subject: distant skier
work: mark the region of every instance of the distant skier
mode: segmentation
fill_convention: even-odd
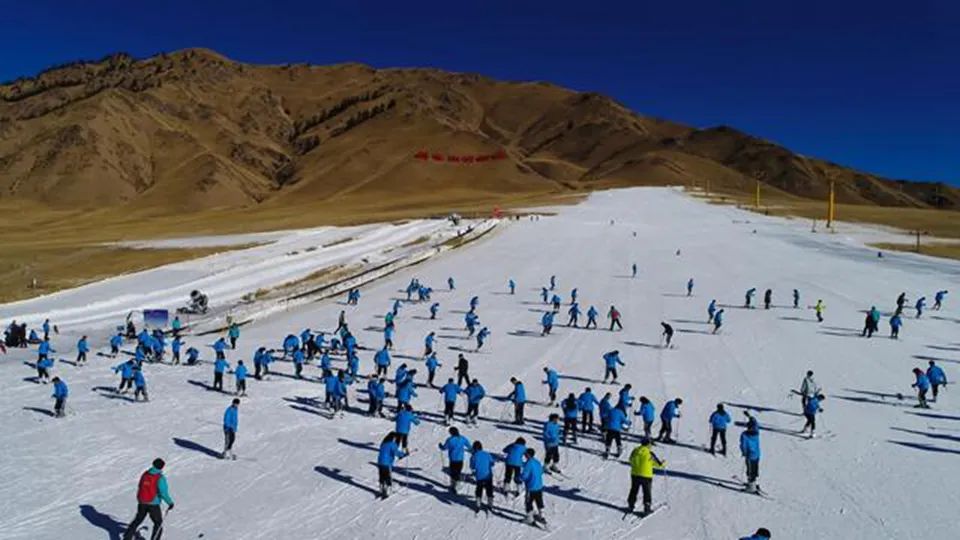
[[[505,464],[502,488],[505,494],[512,492],[515,496],[519,494],[519,487],[522,483],[521,474],[521,469],[523,465],[523,460],[526,450],[526,440],[522,437],[518,437],[515,442],[511,443],[503,449],[504,459]],[[511,484],[513,484],[514,489],[511,489]]]
[[[549,303],[549,291],[546,287],[542,287],[541,290],[541,295],[542,303],[547,304],[545,303]]]
[[[549,283],[550,281],[549,290],[551,291],[555,290],[557,284],[556,281],[556,276],[551,274],[550,278]]]
[[[628,383],[621,388],[618,394],[618,399],[616,407],[623,409],[624,413],[630,409],[632,405],[634,398],[629,394],[632,390],[632,384]]]
[[[479,298],[478,296],[474,296],[470,299],[469,304],[469,311],[475,311],[477,308],[479,304]]]
[[[767,288],[764,294],[764,309],[769,310],[772,304],[772,293],[773,295],[772,289]]]
[[[292,362],[294,365],[294,376],[298,379],[302,379],[303,366],[306,361],[306,357],[304,353],[303,348],[299,348],[294,351],[292,358]]]
[[[521,478],[524,484],[526,492],[525,510],[527,515],[525,521],[528,524],[533,524],[537,522],[546,523],[546,521],[542,514],[544,506],[543,497],[543,465],[535,458],[535,450],[531,448],[527,448],[524,453],[525,459],[521,472]]]
[[[225,359],[225,350],[227,346],[225,339],[221,336],[212,346],[216,355],[216,359],[223,360]]]
[[[484,492],[486,495],[486,511],[489,512],[493,509],[493,469],[495,461],[492,455],[483,449],[481,441],[476,441],[472,444],[470,463],[476,485],[474,494],[476,506],[474,511],[479,512],[482,508],[482,503]]]
[[[199,361],[199,351],[193,347],[189,347],[186,352],[187,357],[186,361],[186,365],[196,365]],[[270,355],[267,355],[268,360]]]
[[[591,305],[588,310],[586,314],[588,319],[584,327],[586,329],[592,328],[591,325],[595,330],[597,327],[597,318],[599,314],[595,307]]]
[[[752,493],[756,493],[760,491],[760,487],[757,482],[759,475],[759,469],[761,456],[759,426],[755,418],[747,414],[748,420],[746,429],[741,433],[740,440],[740,449],[746,465],[746,473],[747,481],[745,489]]]
[[[711,437],[709,450],[711,454],[715,454],[715,448],[718,438],[721,444],[720,454],[726,456],[727,447],[726,432],[728,426],[732,420],[729,414],[725,410],[723,404],[719,402],[714,412],[710,415],[709,420],[711,428]]]
[[[398,437],[397,442],[406,451],[408,447],[408,440],[411,429],[413,425],[420,425],[420,418],[414,413],[412,408],[408,403],[400,407],[396,415],[395,422],[396,433]]]
[[[801,396],[801,404],[804,411],[806,410],[807,403],[810,398],[821,393],[821,388],[814,378],[814,373],[812,370],[808,370],[804,378],[801,383],[800,389],[797,393]]]
[[[656,441],[667,443],[672,443],[676,441],[672,438],[673,430],[673,419],[682,417],[680,410],[683,402],[682,398],[677,397],[673,400],[667,401],[660,413],[661,427]]]
[[[571,291],[570,296],[571,299],[570,304],[572,305],[577,303],[578,293],[578,289],[574,287]]]
[[[619,457],[622,452],[622,431],[631,425],[623,408],[617,407],[613,407],[607,415],[604,426],[604,447],[603,458],[607,459],[610,454],[610,450],[613,443],[616,443],[616,448],[615,457]]]
[[[462,387],[470,383],[469,367],[469,363],[463,354],[458,354],[458,360],[455,369],[457,373],[457,385]]]
[[[818,322],[824,322],[823,312],[825,311],[825,305],[822,299],[818,299],[814,307],[815,312]]]
[[[119,353],[120,347],[123,342],[123,337],[121,332],[119,332],[110,338],[109,344],[111,350],[110,355],[115,358]],[[176,338],[173,342],[176,343]],[[179,360],[178,356],[176,360]]]
[[[50,320],[46,318],[42,324],[42,329],[44,336],[43,340],[44,339],[45,341],[49,339],[51,327]]]
[[[401,450],[399,446],[402,436],[395,432],[390,432],[384,437],[379,448],[378,453],[377,465],[378,469],[380,497],[385,498],[389,496],[392,486],[392,471],[395,460],[404,458],[407,454],[406,450]]]
[[[639,399],[640,405],[635,414],[641,417],[643,424],[644,437],[651,438],[652,427],[656,417],[656,409],[652,402],[645,396],[641,396]]]
[[[720,330],[723,324],[723,316],[725,312],[725,309],[720,309],[715,313],[713,317],[713,321],[714,327],[712,333],[717,334]]]
[[[52,347],[48,337],[45,337],[43,341],[38,346],[37,358],[38,366],[41,361],[50,359],[50,354],[57,352]]]
[[[461,387],[457,384],[455,384],[453,378],[449,378],[447,383],[439,390],[443,398],[444,406],[444,411],[443,415],[445,424],[449,425],[453,421],[454,417],[456,402],[458,396],[462,391]]]
[[[466,422],[469,424],[477,425],[479,414],[479,407],[482,400],[486,395],[484,388],[477,379],[473,380],[464,391],[467,398]]]
[[[240,326],[234,322],[229,325],[228,331],[228,337],[230,341],[230,348],[235,351],[237,343],[240,336]]]
[[[672,326],[665,322],[660,322],[663,329],[662,336],[664,340],[664,348],[670,348],[672,343],[672,339],[674,334],[674,330]]]
[[[152,467],[143,473],[138,481],[137,498],[137,511],[134,518],[125,529],[123,540],[134,540],[135,536],[139,538],[140,525],[148,515],[153,525],[151,540],[160,540],[162,533],[164,515],[160,508],[161,502],[167,503],[167,513],[174,508],[174,502],[169,493],[168,482],[162,471],[165,466],[165,461],[157,457],[152,463]]]
[[[594,415],[593,413],[594,409],[599,403],[592,391],[588,386],[582,394],[577,398],[577,404],[581,414],[581,431],[586,432],[593,432]]]
[[[510,382],[514,385],[514,389],[506,398],[514,403],[514,424],[520,425],[524,425],[524,411],[526,400],[525,388],[522,382],[511,376]]]
[[[578,327],[578,323],[581,312],[579,305],[575,302],[573,302],[568,310],[568,314],[569,318],[568,321],[567,326]]]
[[[443,365],[437,360],[436,353],[432,352],[427,358],[425,362],[428,372],[428,379],[427,383],[431,388],[434,387],[434,380],[438,366],[439,367]]]
[[[717,303],[716,299],[712,299],[708,305],[707,309],[708,317],[708,323],[713,323],[715,315],[717,311]]]
[[[386,376],[391,362],[391,357],[385,345],[374,355],[374,360],[376,367],[376,376]]]
[[[176,336],[171,343],[171,349],[172,353],[171,362],[172,365],[179,365],[181,362],[181,352],[183,341],[179,336]]]
[[[490,334],[489,328],[485,326],[476,334],[476,351],[479,352],[482,348]]]
[[[607,315],[608,319],[610,319],[610,326],[609,330],[613,331],[614,327],[617,327],[618,331],[623,329],[621,322],[621,315],[615,306],[611,305]]]
[[[898,339],[900,330],[903,324],[901,316],[899,314],[895,314],[889,319],[890,331],[890,339]]]
[[[761,527],[752,535],[748,537],[744,537],[739,540],[771,540],[771,534],[769,530]]]
[[[644,437],[639,445],[631,452],[629,460],[630,464],[631,486],[627,501],[627,512],[633,514],[638,494],[642,487],[643,516],[648,515],[652,510],[652,487],[654,475],[654,469],[664,467],[666,463],[653,453],[651,448],[652,444],[650,438]]]
[[[214,376],[213,389],[216,390],[223,391],[223,375],[230,366],[228,362],[223,358],[217,358],[214,364]]]
[[[922,408],[930,408],[927,402],[926,395],[930,388],[930,381],[927,375],[919,368],[914,368],[913,372],[915,376],[915,382],[911,386],[917,389],[918,395],[918,403],[917,407]]]
[[[455,290],[455,282],[453,277],[448,277],[447,282],[449,291],[450,290]]]
[[[800,298],[800,294],[798,290],[799,289],[793,289],[793,306],[794,310],[799,308]]]
[[[513,279],[509,279],[508,284],[509,292],[510,290],[510,295],[514,295],[515,293],[516,284]]]
[[[559,376],[555,369],[544,367],[543,371],[545,374],[545,379],[542,383],[548,386],[549,406],[553,406],[556,401],[557,392],[559,387]]]
[[[931,386],[932,391],[933,401],[937,401],[940,386],[946,387],[947,383],[947,379],[945,373],[942,368],[935,364],[935,361],[931,360],[928,363],[928,368],[926,372],[927,377]]]
[[[804,409],[804,416],[806,421],[804,426],[799,433],[804,434],[808,428],[810,429],[809,436],[811,438],[815,437],[816,421],[816,415],[822,411],[820,404],[826,398],[821,394],[816,394],[808,399]]]
[[[37,382],[40,383],[47,384],[50,380],[49,370],[53,367],[54,363],[51,358],[45,356],[36,362],[37,375]]]
[[[688,297],[692,296],[692,294],[694,287],[694,279],[690,278],[687,283],[686,286],[687,295]]]
[[[242,360],[239,360],[236,368],[234,372],[235,378],[235,395],[240,396],[246,396],[246,380],[248,371]]]
[[[934,311],[938,311],[942,308],[942,303],[948,293],[948,290],[940,290],[935,293],[934,300],[934,304],[932,308]]]
[[[549,335],[552,330],[554,318],[554,314],[550,310],[543,313],[541,320],[541,324],[542,328],[541,332],[541,336]]]
[[[879,313],[874,306],[865,315],[864,327],[860,336],[870,338],[878,329]]]
[[[134,384],[134,400],[138,401],[141,395],[146,403],[149,401],[147,390],[146,380],[141,367],[136,367],[133,372]]]
[[[752,308],[752,299],[756,292],[756,288],[751,288],[746,291],[745,296],[745,301],[744,308]]]
[[[638,268],[636,263],[631,264],[631,277],[636,279],[638,271]]]
[[[113,368],[113,372],[121,374],[121,382],[117,389],[117,393],[125,393],[126,389],[131,389],[133,384],[133,371],[136,363],[132,359],[117,365]]]
[[[575,445],[577,441],[577,425],[579,413],[579,404],[578,399],[575,394],[571,392],[560,404],[561,410],[563,414],[563,421],[562,442],[566,444],[569,435]]]
[[[223,420],[224,442],[224,449],[221,455],[221,459],[225,459],[229,457],[236,461],[236,455],[233,451],[233,447],[238,430],[240,399],[234,398],[229,406],[225,409]]]
[[[471,445],[470,441],[459,433],[458,427],[449,427],[449,436],[444,443],[438,444],[439,449],[447,452],[449,462],[448,469],[450,480],[450,492],[456,494],[458,486],[462,473],[464,462],[465,452]]]
[[[61,418],[65,416],[65,409],[66,403],[69,393],[68,385],[57,376],[52,378],[53,386],[53,393],[51,397],[53,397],[55,401],[54,406],[54,416],[57,418]]]
[[[914,317],[918,319],[922,316],[923,310],[926,304],[926,297],[921,297],[915,302],[916,317]]]
[[[562,302],[562,300],[559,295],[555,294],[551,298],[552,309],[554,313],[559,313]]]
[[[83,335],[77,343],[77,353],[76,362],[78,366],[81,366],[87,362],[87,354],[89,351],[87,336]]]
[[[547,471],[559,473],[559,449],[561,434],[558,415],[554,413],[549,415],[547,422],[544,423],[541,436],[543,441],[545,454],[544,461],[544,465]]]
[[[439,303],[434,302],[430,307],[430,318],[431,320],[435,320],[438,313],[439,307]]]
[[[904,307],[906,303],[906,292],[901,292],[898,296],[896,300],[897,308],[895,314],[902,314]]]

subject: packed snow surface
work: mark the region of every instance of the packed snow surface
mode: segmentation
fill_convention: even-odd
[[[361,344],[361,373],[373,372],[372,353],[382,345],[382,317],[413,276],[432,286],[441,305],[439,320],[428,320],[428,303],[404,302],[399,314],[391,371],[402,362],[418,369],[417,381],[424,384],[423,337],[437,332],[444,383],[462,350],[486,391],[479,427],[461,427],[465,435],[495,453],[521,435],[542,455],[540,424],[553,409],[539,404],[528,406],[526,427],[510,425],[505,401],[511,375],[525,381],[529,398],[545,403],[542,367],[551,366],[561,373],[560,397],[591,386],[599,397],[620,387],[602,384],[604,352],[618,348],[626,365],[620,378],[660,407],[670,398],[684,397],[683,416],[675,426],[680,444],[655,446],[668,467],[654,480],[654,499],[670,506],[642,522],[621,519],[630,480],[625,458],[637,441],[634,429],[619,460],[603,460],[594,435],[561,450],[562,476],[546,476],[545,499],[549,533],[521,523],[523,504],[497,494],[495,514],[475,516],[464,485],[459,495],[449,494],[437,444],[445,438],[438,391],[421,386],[414,402],[423,422],[411,432],[412,453],[395,471],[400,490],[385,501],[376,500],[376,448],[394,423],[363,416],[365,380],[350,388],[351,410],[342,418],[327,418],[317,366],[307,366],[308,380],[294,380],[290,362],[276,362],[271,380],[251,381],[241,407],[235,462],[215,458],[222,446],[221,418],[232,396],[204,389],[212,380],[210,337],[187,336],[187,344],[201,348],[204,363],[196,367],[144,364],[151,402],[134,403],[109,391],[119,380],[109,369],[122,360],[93,355],[82,369],[61,361],[52,370],[71,386],[67,418],[51,418],[50,387],[30,382],[35,350],[12,350],[0,359],[0,449],[0,539],[117,539],[135,512],[136,480],[154,457],[163,457],[176,508],[166,517],[165,539],[384,538],[659,538],[732,539],[766,526],[776,538],[953,538],[960,491],[960,402],[950,389],[929,410],[914,409],[911,369],[935,358],[951,378],[960,359],[959,298],[948,296],[943,309],[916,319],[908,308],[900,340],[888,339],[886,318],[901,290],[911,300],[957,286],[960,263],[890,252],[880,259],[854,235],[810,233],[808,223],[757,216],[728,207],[703,204],[672,189],[633,189],[592,194],[583,204],[556,208],[557,215],[508,223],[496,234],[365,287],[357,308],[332,300],[302,306],[246,325],[229,361],[250,360],[257,346],[279,347],[284,336],[308,328],[332,331],[342,309]],[[209,272],[188,264],[174,265],[0,308],[2,316],[47,314],[65,327],[53,340],[56,356],[72,361],[78,335],[136,308],[179,301],[193,282],[224,295],[284,278],[281,266],[235,258],[232,267]],[[707,417],[723,401],[736,422],[750,408],[763,426],[760,484],[770,498],[743,493],[735,477],[745,476],[736,443],[742,427],[730,426],[728,457],[714,457],[702,450],[709,437]],[[789,395],[810,368],[827,395],[818,427],[823,437],[809,440],[796,434],[803,425],[798,397]],[[354,236],[376,244],[428,233],[430,221],[362,229],[357,235],[333,229],[319,234]],[[564,304],[552,336],[539,337],[540,289],[554,273]],[[564,327],[570,290],[576,286],[583,310],[594,304],[601,313],[600,331]],[[472,296],[480,295],[479,316],[494,333],[479,354],[463,329],[463,315]],[[774,289],[773,309],[742,309],[744,291]],[[885,313],[878,337],[860,338],[864,311],[875,305]],[[705,310],[711,298],[727,308],[723,331],[711,335]],[[603,316],[613,304],[623,313],[624,331],[607,332]],[[677,328],[674,349],[659,349],[661,320]],[[820,298],[826,303],[825,322],[818,324],[810,307]],[[792,308],[793,288],[800,289],[801,309]],[[506,294],[510,277],[517,281],[517,295]],[[447,276],[456,278],[456,291],[446,291]],[[694,294],[687,298],[685,286],[694,277]],[[637,278],[629,277],[633,261],[640,267]]]

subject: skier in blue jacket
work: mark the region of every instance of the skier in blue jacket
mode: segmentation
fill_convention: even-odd
[[[248,373],[248,371],[242,360],[239,360],[236,368],[234,372],[235,378],[235,395],[240,396],[246,396],[246,380]]]
[[[378,451],[377,465],[378,469],[380,494],[381,498],[387,498],[392,487],[392,471],[395,460],[404,458],[407,454],[406,450],[401,450],[399,444],[402,440],[401,435],[395,432],[389,432],[382,441]]]
[[[898,339],[900,330],[903,324],[902,319],[900,314],[895,314],[889,319],[889,323],[891,331],[890,338],[893,339]]]
[[[65,406],[67,398],[69,394],[69,390],[65,382],[56,376],[52,378],[53,386],[53,393],[51,397],[55,398],[54,411],[54,416],[60,418],[65,416]]]
[[[440,304],[435,302],[430,307],[430,319],[432,320],[436,319],[439,310]]]
[[[710,415],[709,420],[711,428],[710,453],[715,455],[715,447],[718,437],[721,444],[720,454],[726,456],[727,447],[726,432],[728,426],[732,420],[729,414],[725,411],[723,403],[719,403],[714,412]]]
[[[933,310],[938,311],[941,309],[943,301],[948,292],[947,290],[940,290],[935,293],[934,300],[934,304],[932,308]]]
[[[45,359],[49,358],[49,355],[56,352],[52,347],[49,340],[49,337],[45,337],[43,341],[39,343],[38,350],[38,362]]]
[[[554,318],[554,312],[547,311],[542,314],[541,320],[541,325],[542,327],[541,336],[549,335],[552,330]]]
[[[199,352],[195,347],[189,347],[186,352],[187,358],[186,365],[196,365],[199,361]]]
[[[391,362],[391,358],[389,352],[386,347],[384,347],[376,353],[374,357],[374,361],[376,365],[376,376],[387,376],[387,372]]]
[[[752,535],[748,537],[744,537],[739,540],[770,540],[772,536],[769,530],[765,528],[761,527]]]
[[[633,399],[634,399],[631,395],[632,388],[632,384],[628,383],[622,387],[618,394],[618,401],[616,406],[626,411],[632,407]]]
[[[437,368],[443,365],[437,360],[436,352],[432,352],[427,358],[425,363],[428,370],[428,379],[427,383],[431,388],[434,387],[434,380]]]
[[[546,378],[544,382],[548,386],[549,406],[553,406],[556,401],[556,397],[559,386],[559,374],[553,369],[545,366],[543,369]]]
[[[616,383],[618,375],[617,370],[617,365],[624,366],[626,365],[620,359],[618,350],[614,350],[604,354],[602,358],[603,358],[605,365],[605,373],[603,381],[605,385],[610,377],[612,377],[612,382]]]
[[[475,441],[472,446],[470,462],[470,466],[473,471],[476,486],[475,488],[476,512],[481,511],[483,495],[486,493],[486,511],[489,512],[493,509],[493,474],[494,458],[490,453],[484,450],[481,441]]]
[[[504,459],[505,464],[504,477],[502,488],[505,493],[512,493],[516,496],[519,492],[519,486],[522,482],[521,477],[521,471],[523,464],[523,460],[526,449],[526,440],[522,437],[518,437],[515,442],[511,443],[503,449]]]
[[[174,365],[179,365],[181,361],[181,352],[183,341],[179,336],[176,336],[171,343],[171,349],[172,353],[171,364]]]
[[[591,328],[591,325],[595,330],[597,327],[597,317],[599,313],[593,305],[591,305],[588,310],[586,314],[588,320],[587,321],[584,328],[587,329]]]
[[[918,319],[922,316],[923,310],[926,305],[926,297],[921,297],[915,302],[916,318]]]
[[[123,343],[123,336],[121,332],[119,332],[110,338],[109,344],[111,349],[111,356],[116,357],[119,353],[120,347]]]
[[[551,298],[551,302],[554,313],[558,313],[562,304],[562,300],[559,295],[555,294]]]
[[[679,397],[669,401],[664,406],[660,413],[661,427],[656,441],[667,443],[671,443],[676,442],[671,437],[673,432],[672,421],[676,418],[680,418],[681,415],[680,410],[683,400]]]
[[[395,420],[395,430],[399,438],[397,442],[401,445],[405,451],[408,447],[408,439],[412,425],[420,425],[420,418],[414,413],[412,408],[408,403],[399,408]]]
[[[508,280],[508,286],[511,295],[514,295],[515,293],[516,284],[512,278]]]
[[[656,417],[656,410],[654,404],[645,396],[641,396],[639,400],[640,401],[640,405],[635,414],[641,417],[643,424],[644,436],[647,438],[651,438],[652,425]]]
[[[382,411],[383,401],[385,397],[385,393],[384,380],[375,376],[371,376],[368,381],[367,385],[368,405],[368,415],[371,416],[377,414],[382,417],[383,415]]]
[[[473,380],[464,391],[467,397],[466,423],[476,425],[479,414],[479,407],[480,403],[486,394],[484,388],[477,379]]]
[[[515,386],[513,390],[506,398],[514,403],[514,424],[520,425],[524,425],[524,411],[526,400],[525,388],[522,382],[511,376],[510,382]]]
[[[224,440],[225,440],[223,452],[221,454],[221,460],[230,457],[236,461],[236,455],[232,450],[238,430],[239,416],[239,411],[240,399],[234,398],[229,406],[225,409],[223,420]]]
[[[214,376],[213,389],[216,390],[223,391],[223,375],[231,365],[223,358],[217,358],[214,364]]]
[[[810,431],[809,436],[811,438],[815,437],[816,421],[816,415],[822,411],[820,404],[825,398],[822,393],[809,397],[804,408],[804,415],[806,422],[800,433],[803,434],[809,427]]]
[[[708,323],[713,323],[715,314],[717,311],[717,301],[714,299],[712,299],[709,304],[707,309],[708,317]]]
[[[571,392],[560,404],[561,410],[563,414],[563,421],[562,442],[566,445],[568,434],[572,439],[572,443],[576,445],[577,439],[577,423],[580,410],[578,399],[575,394]]]
[[[938,396],[940,386],[946,387],[948,381],[947,380],[945,373],[942,368],[935,364],[935,361],[931,360],[928,363],[928,367],[926,374],[931,386],[932,390],[933,401],[936,401]]]
[[[544,304],[548,303],[549,299],[549,293],[547,288],[542,286],[541,290],[541,294],[540,295]]]
[[[569,317],[567,325],[568,326],[578,327],[578,322],[581,311],[579,305],[575,302],[571,304],[568,310]]]
[[[615,457],[619,457],[622,452],[622,431],[630,426],[625,409],[618,407],[614,407],[609,412],[606,419],[604,427],[604,444],[605,448],[603,458],[606,460],[610,453],[611,444],[616,443],[617,449],[615,453]]]
[[[687,283],[686,288],[688,297],[691,296],[694,288],[694,279],[690,278]]]
[[[913,372],[915,376],[915,383],[911,386],[917,388],[918,394],[918,408],[930,408],[927,402],[926,395],[930,387],[930,381],[927,375],[919,368],[914,368]]]
[[[89,352],[89,348],[86,334],[77,342],[77,355],[76,362],[78,366],[83,365],[87,360],[87,353]]]
[[[715,314],[713,319],[714,327],[712,333],[714,334],[718,333],[722,326],[723,322],[723,316],[726,310],[722,309],[719,309]]]
[[[415,389],[415,383],[412,379],[408,377],[401,384],[397,386],[396,390],[397,406],[409,405],[412,399],[418,395]]]
[[[593,429],[594,415],[593,416],[594,407],[600,403],[592,392],[591,388],[587,387],[577,398],[577,405],[581,412],[581,431],[592,433]]]
[[[133,384],[133,372],[135,365],[134,360],[129,360],[114,367],[113,372],[121,374],[121,381],[117,391],[119,393],[125,393],[127,389],[131,389]]]
[[[43,357],[37,361],[36,365],[37,373],[37,382],[40,383],[47,384],[50,379],[49,370],[53,367],[54,363],[52,359],[48,357]]]
[[[543,465],[535,458],[535,450],[531,448],[527,448],[524,453],[525,461],[521,470],[521,478],[524,484],[526,491],[525,509],[527,514],[526,519],[527,523],[532,524],[539,521],[545,524],[546,521],[542,514],[544,505],[543,500]],[[536,507],[536,513],[533,512]]]
[[[759,475],[759,467],[761,456],[759,429],[759,425],[755,418],[746,413],[748,420],[746,429],[741,433],[740,440],[740,447],[741,453],[745,460],[746,468],[747,483],[745,487],[746,490],[755,493],[761,491],[757,482]]]
[[[225,351],[227,347],[226,340],[221,336],[212,346],[216,354],[216,359],[225,359]]]
[[[489,327],[483,326],[476,336],[476,351],[479,352],[482,348],[485,343],[485,340],[489,337],[490,333]]]
[[[136,402],[141,394],[143,397],[144,401],[149,401],[147,390],[146,380],[141,367],[135,368],[133,373],[134,385],[134,399]]]
[[[436,337],[435,332],[431,331],[424,339],[424,345],[425,349],[424,352],[424,356],[429,356],[434,353],[434,348]]]
[[[449,378],[448,381],[439,391],[443,397],[444,405],[444,422],[449,425],[454,418],[455,408],[457,397],[462,391],[461,387],[455,383],[453,378]]]
[[[542,438],[545,450],[544,465],[548,471],[559,473],[560,471],[558,466],[559,460],[559,448],[561,436],[561,429],[559,423],[559,415],[555,414],[550,414],[547,422],[545,422],[542,431]]]
[[[449,436],[444,443],[438,445],[439,449],[447,452],[449,463],[450,489],[451,493],[457,493],[457,489],[463,469],[465,453],[471,444],[469,440],[460,434],[457,427],[449,427]]]

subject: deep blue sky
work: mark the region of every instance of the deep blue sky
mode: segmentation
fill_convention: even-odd
[[[892,177],[960,182],[960,8],[957,1],[863,2],[764,1],[548,2],[375,2],[209,1],[0,0],[0,80],[32,74],[47,66],[79,58],[94,58],[120,50],[140,56],[194,46],[209,47],[237,60],[260,63],[361,61],[378,67],[431,66],[516,80],[546,80],[576,89],[606,93],[641,113],[701,126],[727,124],[777,142],[803,154],[820,157]]]

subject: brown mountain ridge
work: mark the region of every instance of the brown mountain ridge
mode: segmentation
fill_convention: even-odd
[[[0,85],[0,199],[36,201],[56,207],[132,207],[179,211],[325,201],[364,204],[387,198],[409,201],[449,196],[463,199],[509,193],[549,193],[632,185],[704,185],[708,179],[713,190],[749,191],[757,177],[770,189],[803,197],[824,198],[833,179],[839,202],[913,207],[960,208],[960,190],[938,183],[891,180],[791,152],[785,148],[727,127],[700,129],[636,114],[609,98],[593,93],[579,93],[546,83],[503,82],[476,75],[428,69],[374,69],[360,64],[263,66],[238,63],[208,50],[190,49],[139,60],[119,53],[98,61],[73,63]],[[429,153],[425,160],[414,157],[422,149]]]

